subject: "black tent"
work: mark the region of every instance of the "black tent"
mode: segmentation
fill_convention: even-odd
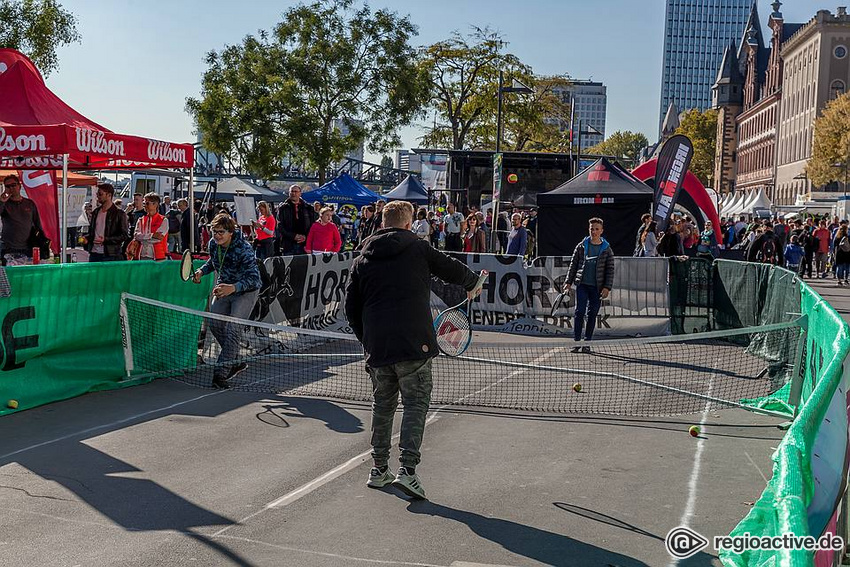
[[[386,201],[399,200],[407,201],[416,204],[428,205],[429,197],[427,191],[418,177],[408,175],[405,179],[390,192],[382,196]]]
[[[603,237],[610,243],[615,255],[631,256],[634,250],[635,238],[641,215],[650,212],[654,196],[653,189],[636,178],[616,163],[601,157],[591,166],[569,181],[550,191],[537,194],[538,214],[538,248],[540,256],[570,256],[579,241],[588,235],[588,219],[594,217],[603,218],[605,228]]]

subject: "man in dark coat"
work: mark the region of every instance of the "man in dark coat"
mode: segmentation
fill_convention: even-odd
[[[361,254],[353,261],[345,302],[345,310],[350,326],[363,345],[373,387],[372,432],[371,443],[374,463],[367,485],[376,488],[392,484],[413,498],[425,498],[425,493],[415,470],[421,458],[420,449],[432,386],[431,366],[433,357],[439,354],[430,308],[430,283],[432,274],[450,283],[462,285],[470,297],[478,278],[467,266],[435,249],[412,232],[413,208],[409,202],[393,201],[383,208],[383,227],[365,241]],[[404,406],[399,444],[401,467],[395,477],[388,469],[394,416],[400,391]]]
[[[305,254],[304,246],[311,226],[315,221],[315,214],[312,206],[306,203],[301,197],[301,188],[297,185],[292,185],[289,190],[289,198],[278,208],[276,231],[281,253],[285,255]]]

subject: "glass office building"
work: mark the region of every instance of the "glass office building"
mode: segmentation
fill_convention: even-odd
[[[661,98],[659,117],[659,132],[664,117],[671,100],[681,112],[694,108],[702,110],[711,107],[711,87],[715,81],[725,48],[733,39],[739,47],[754,4],[753,0],[666,0],[665,33]]]

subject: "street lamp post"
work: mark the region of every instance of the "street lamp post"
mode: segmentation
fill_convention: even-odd
[[[529,94],[533,92],[531,89],[517,82],[519,86],[512,86],[508,87],[504,86],[504,74],[500,69],[499,74],[497,101],[497,121],[496,146],[495,153],[499,154],[501,150],[502,110],[504,93],[514,93]],[[495,254],[498,250],[497,248],[498,236],[497,232],[499,208],[499,198],[494,189],[493,202],[493,226],[491,232],[491,237],[490,248]],[[496,180],[494,176],[494,188],[500,180]],[[494,175],[497,174],[494,167]]]

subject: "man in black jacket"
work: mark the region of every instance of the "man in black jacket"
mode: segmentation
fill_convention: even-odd
[[[305,254],[304,246],[310,229],[316,218],[313,207],[301,199],[301,188],[297,185],[292,185],[289,190],[289,198],[279,207],[276,228],[281,254],[288,255]]]
[[[752,262],[766,263],[780,266],[784,266],[784,251],[781,238],[775,234],[772,223],[767,220],[764,224],[764,232],[756,238],[750,246],[747,253],[747,261]]]
[[[85,247],[89,254],[89,262],[114,261],[125,260],[122,254],[122,246],[128,238],[129,224],[127,214],[113,203],[114,187],[108,183],[102,183],[97,186],[96,198],[99,205],[93,212]]]
[[[420,449],[432,386],[431,370],[432,358],[439,354],[430,308],[430,282],[432,274],[448,282],[463,285],[468,292],[474,288],[477,280],[476,274],[463,264],[436,250],[412,232],[413,208],[409,202],[393,201],[383,208],[383,228],[366,240],[361,253],[353,262],[345,302],[345,311],[350,325],[364,347],[374,395],[371,444],[374,463],[367,485],[377,489],[391,483],[414,498],[424,498],[425,494],[415,469],[421,459]],[[388,463],[391,444],[393,419],[400,391],[404,406],[399,444],[401,466],[396,477],[389,471]]]

